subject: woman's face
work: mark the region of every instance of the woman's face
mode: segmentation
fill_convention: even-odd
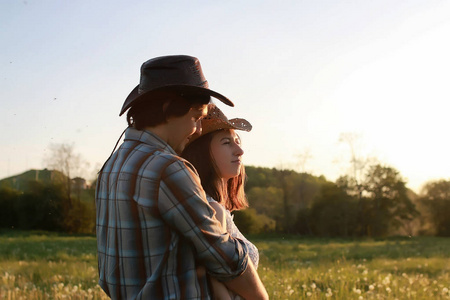
[[[241,158],[244,153],[241,147],[240,143],[240,139],[234,130],[228,129],[230,130],[221,130],[216,132],[213,136],[211,142],[210,148],[212,157],[218,169],[219,175],[222,179],[227,180],[231,178],[235,177],[239,175],[242,164]]]

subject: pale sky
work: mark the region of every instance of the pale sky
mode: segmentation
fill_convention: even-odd
[[[146,60],[161,55],[184,54],[198,57],[211,88],[227,96],[235,102],[234,109],[216,102],[229,118],[242,117],[250,121],[254,128],[252,132],[242,134],[246,165],[300,169],[298,155],[309,152],[312,156],[304,166],[304,170],[333,181],[349,168],[349,147],[338,140],[341,133],[350,132],[359,134],[358,149],[359,155],[376,157],[380,162],[396,168],[407,182],[407,186],[418,192],[424,182],[436,179],[450,179],[450,143],[447,134],[450,127],[450,1],[435,0],[273,1],[71,1],[67,0],[25,1],[8,0],[0,2],[0,85],[2,146],[0,150],[0,178],[12,176],[33,168],[44,168],[43,160],[51,143],[73,143],[76,151],[91,163],[92,169],[106,160],[126,124],[125,117],[117,116],[125,98],[138,83],[140,66]]]

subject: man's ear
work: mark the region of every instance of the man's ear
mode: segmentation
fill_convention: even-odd
[[[172,102],[174,100],[170,99],[167,99],[169,100],[165,101],[162,107],[162,111],[165,118],[166,118],[166,112],[168,108]]]

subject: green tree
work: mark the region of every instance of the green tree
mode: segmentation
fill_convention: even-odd
[[[314,199],[320,191],[320,186],[328,181],[322,176],[318,177],[305,173],[298,173],[292,170],[281,170],[265,168],[246,167],[246,171],[248,178],[246,189],[247,196],[249,200],[250,208],[254,208],[259,215],[265,215],[276,222],[276,230],[280,232],[286,232],[311,234],[311,230],[308,227],[308,215],[302,215],[300,220],[297,219],[301,216],[298,212],[308,210],[312,204]],[[306,226],[304,230],[299,227]]]
[[[248,209],[234,212],[234,221],[236,225],[243,234],[251,233],[252,234],[264,233],[271,232],[275,230],[275,221],[265,215],[258,214],[255,209],[250,208]]]
[[[363,182],[365,199],[363,215],[367,222],[366,234],[370,236],[383,236],[389,234],[390,230],[399,228],[404,220],[410,220],[417,216],[418,213],[413,202],[409,199],[405,183],[397,170],[391,167],[383,166],[379,164],[370,167]]]
[[[37,229],[53,231],[59,231],[63,229],[62,222],[64,217],[63,208],[63,203],[65,202],[63,185],[46,183],[35,181],[29,181],[27,185],[26,192],[20,194],[14,206],[14,210],[17,217],[17,227],[23,229]]]
[[[282,199],[283,191],[276,187],[270,186],[268,187],[254,187],[247,192],[247,196],[249,203],[250,209],[254,209],[257,214],[266,216],[271,219],[275,220],[277,228],[281,226],[280,224],[283,216],[283,212]]]
[[[358,200],[348,194],[342,189],[334,183],[327,183],[322,185],[321,192],[314,202],[311,208],[309,217],[311,229],[315,235],[324,236],[341,236],[345,237],[355,235],[356,233],[357,211]]]
[[[18,223],[17,221],[18,217],[15,209],[15,205],[17,202],[20,195],[19,191],[12,189],[8,187],[0,188],[0,228],[13,228],[17,227]]]
[[[427,210],[428,214],[428,221],[433,225],[435,234],[439,236],[450,236],[450,181],[445,180],[441,179],[443,180],[434,181],[427,183],[424,187],[422,193],[421,202]]]

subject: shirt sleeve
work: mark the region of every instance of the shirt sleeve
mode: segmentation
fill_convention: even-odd
[[[231,280],[244,272],[247,266],[248,258],[248,252],[247,247],[243,241],[233,238],[227,233],[224,234],[220,224],[214,216],[215,212],[207,201],[198,176],[184,161],[178,160],[168,165],[164,171],[161,179],[160,192],[158,202],[158,208],[163,219],[186,239],[190,241],[197,253],[197,258],[205,267],[211,275],[221,281]]]

